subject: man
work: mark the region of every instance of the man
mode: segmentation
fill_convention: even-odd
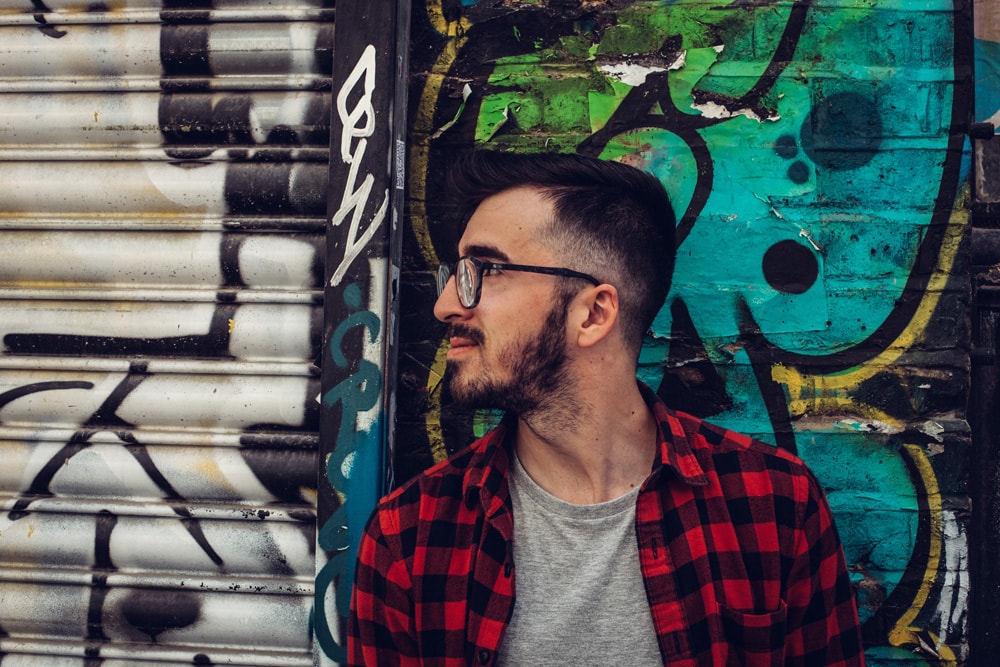
[[[674,255],[674,221],[667,195],[656,178],[625,165],[574,156],[475,153],[453,172],[453,187],[471,213],[458,247],[459,260],[440,269],[435,317],[450,325],[447,374],[451,396],[464,405],[503,408],[506,417],[497,429],[381,500],[361,541],[349,628],[348,651],[351,664],[464,665],[863,665],[857,613],[840,544],[823,493],[803,463],[790,454],[668,409],[635,376],[642,337],[667,296]]]

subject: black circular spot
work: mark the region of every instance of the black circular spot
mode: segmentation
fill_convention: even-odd
[[[818,276],[818,263],[812,251],[800,243],[790,240],[777,242],[765,252],[762,266],[765,279],[772,288],[778,291],[793,294],[801,294],[808,290],[815,282]]]
[[[791,135],[783,135],[777,139],[774,149],[779,156],[786,159],[792,159],[798,152],[798,147],[795,137]]]
[[[121,612],[127,622],[149,636],[155,642],[158,635],[166,630],[185,627],[199,620],[201,602],[197,594],[149,589],[130,593],[123,601]]]
[[[861,94],[850,92],[832,94],[816,103],[802,129],[802,146],[811,159],[819,166],[834,170],[853,169],[867,164],[879,150],[882,139],[882,123],[875,101]]]
[[[805,162],[798,160],[790,165],[787,174],[790,180],[797,184],[805,183],[809,180],[810,172],[809,166]]]

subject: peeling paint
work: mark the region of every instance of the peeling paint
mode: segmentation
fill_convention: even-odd
[[[681,51],[673,61],[665,64],[661,63],[658,59],[654,61],[647,58],[641,58],[637,56],[626,57],[619,62],[601,64],[597,67],[601,72],[614,79],[630,86],[635,87],[643,85],[650,74],[682,69],[686,61],[687,52]]]

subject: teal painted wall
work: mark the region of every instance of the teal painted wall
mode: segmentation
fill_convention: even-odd
[[[969,381],[966,278],[962,241],[967,225],[965,127],[971,112],[972,17],[967,6],[946,0],[717,3],[684,1],[563,4],[540,2],[427,2],[414,4],[411,62],[408,207],[404,253],[397,476],[404,479],[488,428],[495,415],[461,413],[440,401],[442,332],[432,317],[432,268],[462,232],[442,222],[440,178],[456,155],[477,145],[509,150],[575,152],[628,162],[657,174],[673,197],[678,217],[678,262],[672,292],[642,352],[640,376],[672,405],[799,453],[820,477],[835,513],[856,588],[870,664],[952,664],[966,656],[968,584],[966,527],[969,430],[964,414]],[[997,45],[977,42],[978,54]]]

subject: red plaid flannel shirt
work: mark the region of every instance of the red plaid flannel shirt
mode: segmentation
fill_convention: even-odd
[[[642,387],[659,425],[659,460],[637,499],[636,533],[648,600],[664,663],[688,667],[714,665],[864,665],[857,612],[841,546],[825,497],[812,474],[799,459],[781,450],[666,408],[646,387]],[[493,665],[514,605],[516,567],[512,560],[513,523],[507,478],[509,455],[505,442],[508,426],[502,426],[382,499],[371,519],[360,544],[348,631],[348,660],[351,665]]]

